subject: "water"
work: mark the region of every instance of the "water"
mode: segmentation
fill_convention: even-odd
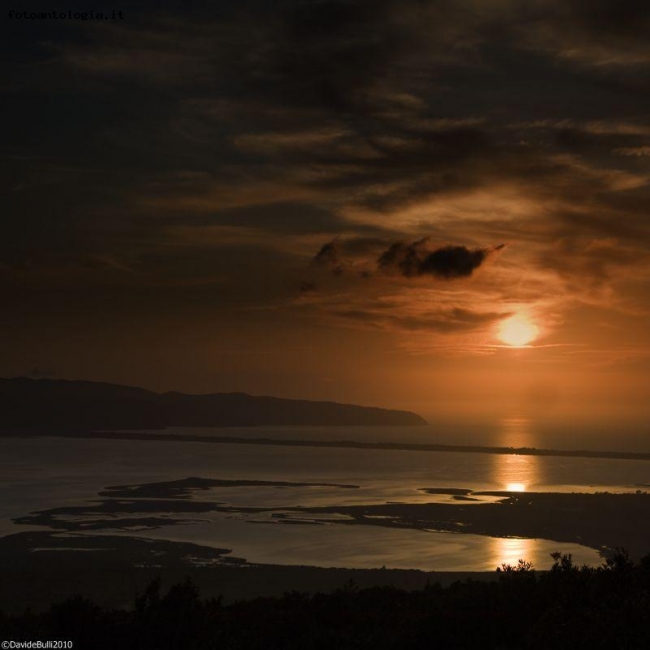
[[[218,501],[235,509],[232,513],[174,514],[180,523],[151,530],[118,530],[106,528],[104,532],[191,542],[232,550],[232,555],[253,562],[323,566],[414,568],[429,570],[492,570],[503,562],[515,563],[520,558],[528,559],[541,569],[550,564],[549,554],[555,550],[572,553],[578,563],[600,564],[601,560],[593,549],[554,541],[486,536],[349,524],[335,517],[320,525],[307,524],[281,525],[275,516],[293,507],[312,508],[361,504],[451,502],[452,496],[424,494],[420,488],[466,488],[474,491],[497,490],[563,492],[634,491],[650,482],[650,463],[646,461],[467,453],[221,444],[192,442],[46,438],[1,438],[0,443],[0,535],[31,528],[12,523],[12,518],[55,507],[89,506],[98,501],[97,494],[108,486],[179,480],[190,476],[217,479],[305,482],[358,485],[358,490],[330,486],[310,487],[234,486],[194,492],[193,500]],[[450,444],[486,444],[482,442],[444,439],[426,427],[400,428],[291,428],[201,430],[203,435],[281,438],[290,439],[419,442]],[[541,446],[521,423],[511,421],[500,433],[498,446]],[[273,512],[251,513],[236,510],[248,507],[270,508]],[[311,520],[307,512],[293,518]],[[196,436],[195,428],[185,431]]]
[[[396,442],[406,444],[430,444],[505,447],[534,447],[542,449],[608,451],[650,453],[650,426],[641,425],[637,422],[607,421],[586,422],[564,419],[530,419],[525,417],[513,416],[494,421],[483,421],[442,419],[428,426],[316,427],[278,427],[170,428],[163,431],[150,432],[159,435],[163,433],[172,434],[187,433],[209,437],[270,438],[280,440],[334,441],[339,440],[373,443]]]

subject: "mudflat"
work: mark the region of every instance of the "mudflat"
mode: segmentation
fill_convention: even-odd
[[[635,560],[650,552],[650,495],[644,492],[617,494],[478,492],[459,487],[421,489],[436,502],[274,507],[241,507],[217,499],[221,488],[255,486],[282,487],[312,487],[319,484],[263,481],[238,481],[190,477],[176,481],[107,487],[99,493],[99,499],[80,505],[56,507],[15,518],[14,522],[29,529],[0,538],[0,608],[6,611],[21,611],[26,607],[38,609],[78,592],[109,606],[129,606],[150,581],[159,576],[165,585],[190,577],[205,595],[232,600],[278,595],[291,590],[309,593],[338,589],[351,581],[360,587],[391,585],[405,589],[419,589],[429,582],[447,584],[465,578],[493,580],[497,573],[457,572],[429,572],[421,570],[332,568],[251,563],[231,549],[147,537],[146,531],[186,524],[209,513],[235,517],[252,513],[265,513],[271,525],[304,524],[347,526],[376,526],[502,537],[536,538],[588,546],[604,554],[616,548],[625,548]],[[355,484],[326,484],[340,489],[356,491]],[[440,503],[439,496],[448,496],[448,501]],[[129,533],[137,528],[138,536]]]

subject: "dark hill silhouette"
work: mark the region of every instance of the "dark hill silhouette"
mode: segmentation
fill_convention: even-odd
[[[0,432],[29,431],[51,431],[55,429],[70,431],[130,429],[156,429],[175,426],[202,427],[283,425],[424,425],[426,421],[414,413],[330,402],[309,401],[253,396],[243,393],[225,393],[194,395],[172,392],[161,394],[138,388],[99,382],[20,378],[0,379]]]
[[[555,563],[549,571],[536,573],[531,564],[521,559],[516,566],[504,565],[493,580],[456,582],[446,587],[434,582],[415,590],[400,589],[391,585],[360,588],[352,581],[330,593],[285,592],[282,597],[247,599],[226,602],[221,597],[203,599],[196,584],[189,578],[163,588],[162,576],[157,576],[146,588],[140,589],[131,609],[103,607],[82,594],[57,602],[38,614],[30,610],[13,615],[0,611],[0,628],[6,640],[66,639],[77,648],[140,650],[212,650],[217,647],[232,650],[304,649],[317,650],[427,650],[434,648],[496,650],[640,650],[650,647],[648,612],[650,608],[650,555],[635,565],[622,551],[612,555],[601,568],[574,566],[570,555],[552,554]],[[236,572],[246,574],[265,570],[264,565]],[[378,571],[391,581],[392,571]]]

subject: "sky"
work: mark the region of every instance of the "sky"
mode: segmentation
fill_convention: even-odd
[[[195,3],[142,2],[94,7],[94,12],[122,11],[122,19],[1,17],[3,38],[0,248],[0,375],[102,380],[164,391],[208,392],[235,391],[413,409],[427,417],[441,413],[548,413],[641,418],[648,414],[650,356],[650,74],[650,3],[633,0],[274,0],[221,0]],[[15,12],[55,11],[56,7],[34,3]]]

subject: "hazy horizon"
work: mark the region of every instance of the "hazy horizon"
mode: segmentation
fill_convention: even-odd
[[[59,377],[50,372],[45,376],[33,372],[28,375],[7,378],[16,378],[98,382],[146,389],[159,394],[178,392],[189,394],[242,393],[262,397],[273,397],[292,400],[323,401],[358,405],[363,407],[410,411],[422,417],[431,425],[437,424],[466,426],[485,427],[516,421],[520,421],[544,427],[556,425],[578,428],[586,432],[592,427],[601,430],[607,427],[622,426],[635,433],[648,430],[647,418],[650,414],[650,406],[643,404],[635,404],[632,398],[624,398],[615,403],[599,401],[587,402],[573,402],[555,395],[537,396],[524,389],[516,393],[506,402],[493,403],[488,392],[483,399],[473,398],[441,401],[404,399],[401,403],[387,396],[386,401],[352,401],[344,396],[337,398],[338,393],[312,394],[308,391],[297,391],[293,393],[283,393],[277,390],[266,393],[224,388],[220,390],[200,389],[195,391],[179,389],[175,384],[156,382],[149,386],[105,379],[101,377]]]

